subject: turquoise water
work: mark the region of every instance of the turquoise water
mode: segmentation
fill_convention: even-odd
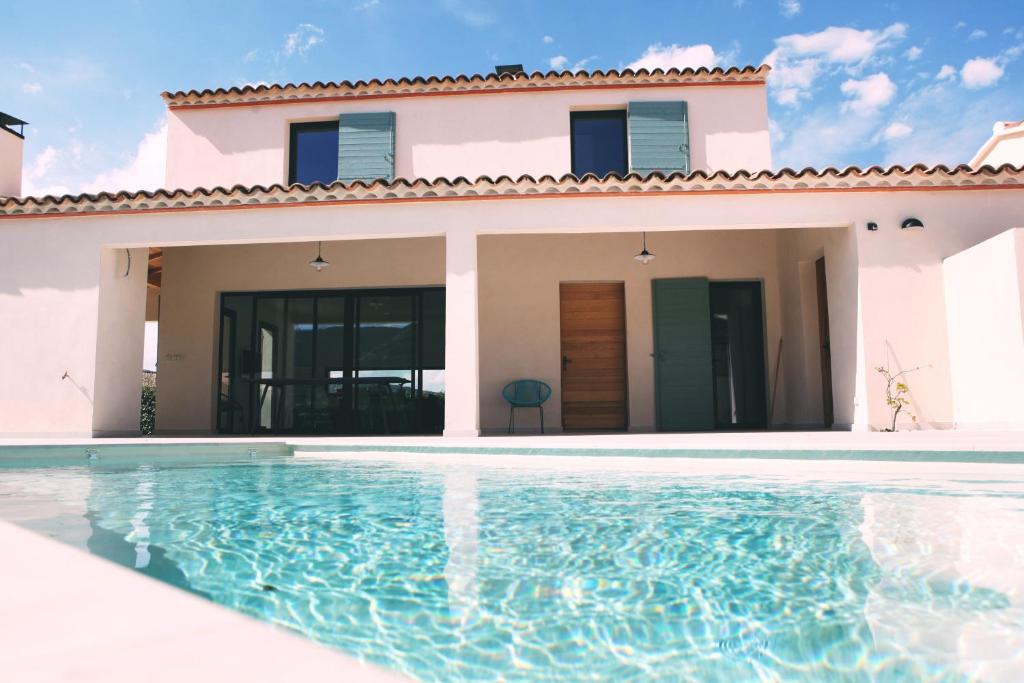
[[[992,644],[1024,644],[1024,618],[1013,577],[1024,576],[1024,560],[1012,553],[1002,574],[974,544],[984,580],[974,583],[963,559],[973,524],[1004,548],[1024,526],[1024,495],[1016,482],[948,482],[944,485],[787,482],[746,477],[690,477],[617,473],[518,472],[486,467],[410,467],[373,463],[283,458],[217,464],[121,464],[28,468],[0,465],[0,516],[351,654],[427,681],[582,681],[961,680],[1016,663]],[[957,632],[970,626],[988,635],[977,656],[957,647]]]

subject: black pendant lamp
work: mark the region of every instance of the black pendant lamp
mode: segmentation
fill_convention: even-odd
[[[634,259],[644,265],[648,264],[655,259],[655,255],[648,251],[646,243],[646,231],[643,234],[643,247],[641,252],[634,256]]]
[[[307,263],[318,272],[320,272],[331,264],[328,261],[322,258],[322,242],[318,242],[318,250],[316,258]]]

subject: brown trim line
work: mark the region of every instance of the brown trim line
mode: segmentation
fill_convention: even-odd
[[[10,214],[0,214],[0,219],[61,218],[179,212],[184,211],[212,211],[284,208],[395,203],[507,200],[527,199],[586,198],[629,198],[673,196],[830,193],[855,192],[931,192],[984,190],[1024,190],[1024,184],[1016,185],[917,186],[879,187],[746,189],[644,191],[636,192],[591,192],[483,195],[447,197],[405,197],[304,201],[255,204],[242,204],[88,211]]]
[[[573,90],[595,90],[612,89],[698,87],[721,86],[764,86],[767,82],[763,79],[744,81],[685,82],[681,83],[643,83],[564,85],[500,88],[484,88],[472,90],[449,90],[418,92],[362,94],[314,97],[279,98],[268,100],[219,102],[167,104],[169,110],[182,110],[230,107],[262,106],[317,102],[332,102],[356,100],[393,99],[416,97],[531,93]]]

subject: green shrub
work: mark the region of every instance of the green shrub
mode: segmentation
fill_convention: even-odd
[[[154,387],[150,386],[143,386],[141,397],[141,411],[140,422],[141,432],[144,436],[153,434],[155,423],[155,411],[156,391]]]

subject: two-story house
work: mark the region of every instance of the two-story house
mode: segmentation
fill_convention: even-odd
[[[0,433],[131,433],[138,430],[138,380],[145,319],[159,319],[157,431],[166,434],[475,434],[508,429],[509,409],[501,390],[514,379],[538,379],[553,387],[544,415],[548,430],[654,431],[883,426],[890,415],[877,366],[921,369],[910,378],[912,410],[921,426],[1024,425],[1024,343],[1005,334],[1020,317],[1024,270],[1024,214],[1024,174],[1018,167],[772,170],[766,87],[768,68],[525,73],[514,67],[490,75],[270,86],[164,93],[168,114],[167,189],[154,192],[0,199],[0,319],[4,320]],[[1021,373],[1015,389],[996,388],[992,374]],[[521,411],[518,429],[539,429],[539,412]],[[978,390],[998,399],[979,409]]]

